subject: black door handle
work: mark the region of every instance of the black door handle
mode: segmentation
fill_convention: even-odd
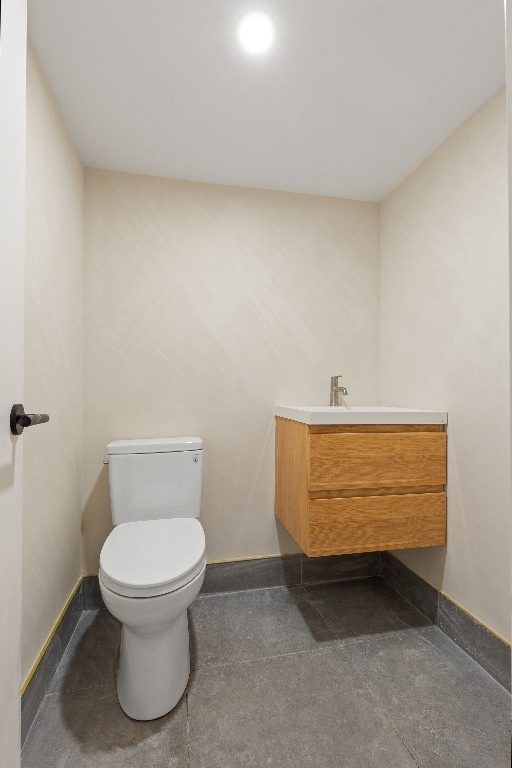
[[[22,404],[16,404],[12,406],[10,417],[10,426],[12,434],[17,435],[21,435],[25,427],[31,426],[48,422],[49,418],[49,414],[26,414]]]

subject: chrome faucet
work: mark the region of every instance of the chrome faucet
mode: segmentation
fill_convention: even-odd
[[[344,396],[349,395],[347,389],[339,384],[339,379],[341,379],[341,375],[331,377],[330,400],[330,406],[342,406],[347,407],[344,400]]]

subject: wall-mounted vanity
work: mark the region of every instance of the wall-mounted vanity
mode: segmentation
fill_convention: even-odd
[[[441,545],[446,543],[446,432],[447,416],[445,412],[375,406],[371,407],[277,406],[275,410],[276,434],[275,514],[308,556],[317,556]]]

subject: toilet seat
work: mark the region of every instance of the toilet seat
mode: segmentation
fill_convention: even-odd
[[[203,528],[196,518],[170,518],[172,519],[150,520],[124,523],[115,527],[106,540],[101,551],[99,577],[105,587],[118,594],[129,597],[150,597],[173,592],[193,580],[201,571],[205,564],[205,540]]]

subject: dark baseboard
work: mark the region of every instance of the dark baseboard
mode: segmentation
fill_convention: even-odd
[[[389,553],[381,553],[381,577],[444,632],[448,637],[470,656],[498,682],[510,692],[511,686],[511,650],[509,646],[449,599],[427,583]]]
[[[234,561],[207,565],[205,578],[200,594],[211,594],[281,586],[300,586],[300,585],[359,578],[379,575],[379,553],[360,554],[312,558],[300,554],[251,560]]]
[[[507,645],[391,555],[386,552],[311,558],[299,554],[286,556],[227,562],[207,565],[204,583],[200,594],[205,595],[282,586],[294,586],[379,576],[426,616],[505,688],[510,691],[510,649]],[[83,611],[104,608],[97,576],[86,576],[82,581],[22,697],[22,745],[49,688],[58,665]]]

